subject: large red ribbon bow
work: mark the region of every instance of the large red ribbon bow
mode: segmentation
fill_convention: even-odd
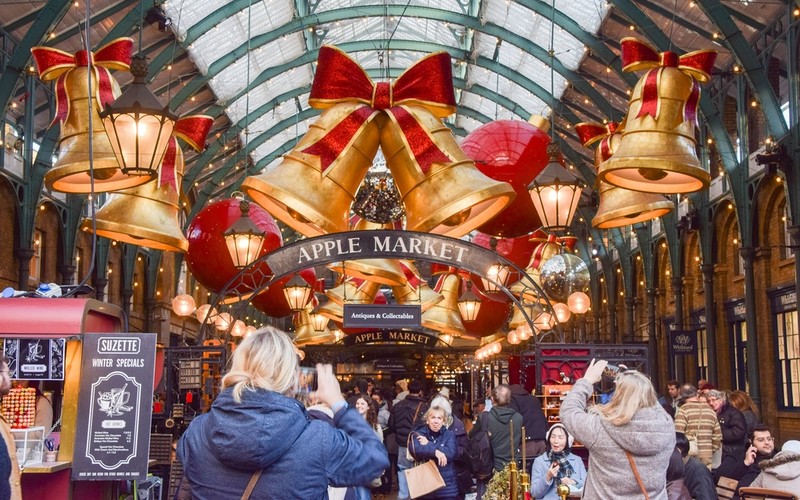
[[[110,69],[123,70],[130,70],[131,56],[134,42],[132,38],[127,37],[115,39],[94,52],[78,51],[75,55],[50,47],[33,47],[31,51],[39,72],[42,81],[48,81],[56,79],[55,89],[56,99],[56,108],[53,123],[63,123],[68,117],[70,110],[70,89],[66,84],[68,73],[75,68],[90,66],[95,74],[97,85],[95,96],[101,107],[111,102],[117,97],[114,93]]]
[[[417,62],[400,75],[393,84],[386,82],[374,83],[361,66],[342,51],[332,46],[322,46],[319,51],[318,64],[308,103],[317,109],[324,109],[342,102],[355,102],[363,104],[333,127],[319,141],[302,151],[320,157],[323,174],[341,154],[361,127],[382,112],[389,113],[402,130],[408,147],[423,172],[427,173],[433,163],[454,161],[434,143],[429,133],[404,106],[409,105],[422,106],[439,118],[443,118],[453,113],[456,105],[453,87],[450,56],[445,52],[431,54]]]
[[[664,68],[676,68],[691,77],[693,81],[692,89],[684,107],[684,120],[696,123],[700,92],[699,83],[707,83],[710,79],[718,52],[711,50],[702,50],[690,52],[680,56],[672,51],[659,52],[649,45],[635,38],[626,37],[621,40],[621,55],[623,71],[655,70],[647,73],[642,96],[642,105],[636,118],[649,115],[657,119],[659,109],[658,86],[659,80]]]
[[[612,154],[610,142],[611,137],[617,130],[620,125],[616,122],[609,122],[605,124],[583,122],[576,125],[575,129],[581,142],[584,147],[588,147],[595,142],[600,141],[599,148],[601,161],[605,161],[610,158]]]
[[[177,120],[174,126],[172,136],[169,140],[167,149],[163,158],[159,172],[159,188],[166,184],[172,186],[176,191],[180,192],[176,175],[177,142],[176,138],[180,138],[197,151],[204,149],[207,136],[213,124],[214,120],[212,117],[204,115],[190,115]]]

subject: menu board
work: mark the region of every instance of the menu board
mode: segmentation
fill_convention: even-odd
[[[10,378],[16,380],[64,380],[64,339],[27,339],[4,339],[3,344],[3,352],[8,359]]]
[[[78,408],[78,422],[72,471],[72,479],[79,480],[145,479],[147,475],[155,359],[156,334],[129,333],[89,334],[83,336],[82,370]]]

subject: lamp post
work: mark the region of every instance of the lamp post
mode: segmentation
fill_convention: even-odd
[[[163,106],[144,83],[148,72],[148,66],[144,56],[132,56],[131,71],[135,79],[126,90],[100,114],[113,150],[122,171],[127,175],[143,175],[155,177],[160,166],[178,116],[171,113],[167,107]]]
[[[239,206],[242,215],[223,233],[228,250],[235,268],[242,269],[246,267],[256,260],[260,254],[264,243],[266,232],[261,230],[252,220],[249,216],[249,202],[241,198]]]

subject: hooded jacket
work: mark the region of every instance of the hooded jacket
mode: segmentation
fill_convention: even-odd
[[[234,401],[231,389],[226,389],[216,399],[209,412],[194,419],[179,442],[178,456],[183,465],[185,476],[191,484],[194,499],[240,499],[254,471],[264,469],[251,497],[268,500],[309,499],[326,499],[328,486],[367,485],[389,465],[386,451],[374,431],[354,409],[339,411],[333,418],[335,428],[321,420],[312,420],[299,402],[275,392],[261,389],[243,391],[241,404]]]
[[[481,429],[484,422],[489,429],[484,429],[490,434],[489,440],[492,448],[495,472],[501,471],[511,460],[511,428],[513,428],[515,458],[519,456],[519,452],[522,443],[521,439],[522,415],[510,407],[495,406],[483,417],[478,419],[469,434],[470,438]]]
[[[586,403],[593,390],[592,384],[580,378],[563,401],[560,411],[560,419],[570,433],[589,450],[589,472],[584,487],[584,498],[599,499],[623,498],[627,500],[636,500],[644,498],[626,456],[626,450],[632,454],[634,462],[651,500],[666,500],[666,472],[675,444],[675,434],[672,420],[660,405],[639,409],[628,424],[617,426],[598,415],[586,412]]]
[[[777,489],[795,493],[800,492],[800,453],[789,451],[781,451],[776,454],[774,458],[760,462],[759,465],[762,471],[750,486],[755,487]]]

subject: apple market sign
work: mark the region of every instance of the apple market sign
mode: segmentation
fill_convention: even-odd
[[[464,269],[484,277],[490,267],[500,262],[512,268],[516,266],[511,262],[494,252],[469,242],[444,236],[417,232],[389,230],[368,230],[337,233],[301,240],[274,251],[265,257],[268,265],[277,278],[311,267],[344,260],[353,260],[375,258],[408,259],[419,259]]]

